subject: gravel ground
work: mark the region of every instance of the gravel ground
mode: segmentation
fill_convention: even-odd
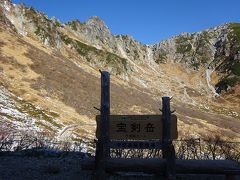
[[[26,155],[22,156],[23,155],[10,154],[12,155],[8,155],[0,156],[0,179],[3,180],[21,180],[21,179],[25,180],[36,179],[36,180],[41,179],[71,179],[91,179],[91,173],[81,171],[81,164],[82,154],[54,155],[56,156],[30,156]]]
[[[4,154],[0,152],[0,180],[54,180],[75,180],[79,180],[83,179],[89,180],[94,179],[93,172],[89,171],[81,171],[81,164],[82,160],[86,157],[86,154],[80,153],[63,153],[39,152],[9,153],[4,153]],[[222,180],[225,178],[222,176],[217,176],[195,175],[178,175],[177,179],[182,180]],[[110,180],[115,180],[127,179],[136,180],[140,179],[144,180],[159,179],[159,177],[147,176],[138,176],[136,175],[126,176],[114,174],[115,175],[109,175]]]

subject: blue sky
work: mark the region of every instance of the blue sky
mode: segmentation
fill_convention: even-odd
[[[139,41],[146,44],[151,44],[159,42],[159,41],[184,32],[194,32],[219,25],[228,22],[240,22],[240,0],[13,0],[14,3],[18,3],[22,2],[28,6],[32,6],[36,9],[45,13],[50,17],[54,16],[58,18],[62,23],[74,19],[79,19],[82,23],[92,16],[99,16],[106,24],[114,35],[119,34],[129,34]]]

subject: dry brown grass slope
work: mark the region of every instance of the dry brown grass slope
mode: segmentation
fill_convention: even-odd
[[[94,115],[98,113],[93,108],[93,106],[98,106],[100,97],[100,75],[96,76],[85,71],[82,67],[77,65],[57,52],[53,53],[49,51],[44,51],[18,37],[14,34],[6,33],[1,28],[0,36],[2,37],[1,44],[1,66],[2,72],[1,81],[13,93],[32,103],[45,109],[53,111],[59,114],[59,121],[65,125],[80,124],[77,127],[77,131],[82,128],[82,132],[87,131],[90,131],[93,135],[95,122]],[[153,99],[148,95],[139,90],[135,90],[121,86],[113,81],[111,88],[112,93],[111,97],[112,101],[112,113],[137,113],[133,107],[136,106],[145,108],[138,110],[143,113],[151,111],[157,108],[157,105]],[[99,70],[95,69],[96,73]],[[84,127],[79,127],[81,125]]]
[[[95,126],[95,121],[94,116],[99,113],[92,107],[100,105],[100,75],[98,72],[98,67],[94,67],[88,64],[79,57],[68,58],[64,52],[55,51],[49,47],[45,47],[37,41],[27,37],[23,37],[11,32],[5,31],[4,26],[0,26],[0,31],[0,70],[1,74],[0,78],[1,84],[14,94],[37,107],[45,111],[54,112],[57,116],[47,120],[56,122],[51,124],[58,130],[53,132],[60,138],[87,137],[94,138]],[[149,84],[146,88],[142,87],[133,79],[128,82],[126,82],[113,75],[111,83],[111,113],[116,114],[132,114],[159,113],[160,103],[160,97],[167,91],[161,91],[161,87],[168,91],[169,95],[175,95],[174,107],[177,111],[179,122],[180,139],[189,136],[202,136],[221,135],[233,139],[238,140],[240,136],[238,129],[240,128],[240,120],[223,113],[217,113],[221,106],[218,102],[211,101],[208,103],[217,109],[210,108],[210,110],[194,105],[189,105],[185,104],[185,99],[187,93],[187,99],[192,99],[197,102],[204,103],[211,96],[204,96],[204,93],[209,93],[209,90],[198,88],[196,83],[201,80],[206,84],[202,71],[194,73],[185,71],[179,64],[161,65],[159,74],[150,73],[148,68],[144,64],[139,65],[144,71],[148,72],[145,77],[142,71],[132,73],[133,77],[142,76],[149,80]],[[33,124],[41,128],[45,128],[44,124]],[[233,103],[239,111],[238,101]],[[46,118],[44,115],[37,118]]]

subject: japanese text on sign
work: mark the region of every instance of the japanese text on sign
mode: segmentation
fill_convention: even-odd
[[[114,140],[128,140],[126,139],[139,140],[162,139],[162,116],[160,115],[110,115],[109,125],[110,131],[110,139]],[[172,140],[177,138],[177,118],[175,115],[171,115],[171,122],[172,126],[171,131],[171,136]],[[100,116],[97,116],[97,120],[99,123],[100,119]],[[97,130],[97,136],[99,135],[98,131],[100,130]]]

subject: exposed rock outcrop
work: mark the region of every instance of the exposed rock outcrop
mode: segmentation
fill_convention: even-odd
[[[196,33],[184,33],[152,45],[146,45],[139,42],[128,35],[113,35],[104,22],[99,17],[92,17],[85,22],[74,20],[63,24],[56,18],[49,19],[45,14],[20,4],[14,4],[8,0],[2,0],[0,4],[0,33],[1,37],[0,42],[0,81],[6,89],[11,89],[12,93],[23,98],[26,102],[31,101],[29,107],[40,113],[39,117],[30,116],[29,124],[47,129],[63,138],[77,138],[85,133],[93,135],[94,127],[93,116],[97,113],[90,108],[98,103],[99,79],[98,69],[104,69],[110,71],[113,76],[111,90],[113,98],[112,112],[124,114],[159,113],[156,107],[160,96],[169,95],[174,97],[174,106],[177,110],[181,128],[180,134],[186,134],[186,130],[191,129],[191,133],[204,134],[208,131],[224,132],[230,136],[237,136],[237,122],[239,118],[240,106],[239,92],[240,76],[240,23],[225,24]],[[6,121],[11,121],[10,114],[0,112]],[[50,117],[52,111],[56,111],[59,117]],[[226,123],[225,119],[229,120],[223,129],[221,125]],[[47,121],[51,124],[42,123]]]

